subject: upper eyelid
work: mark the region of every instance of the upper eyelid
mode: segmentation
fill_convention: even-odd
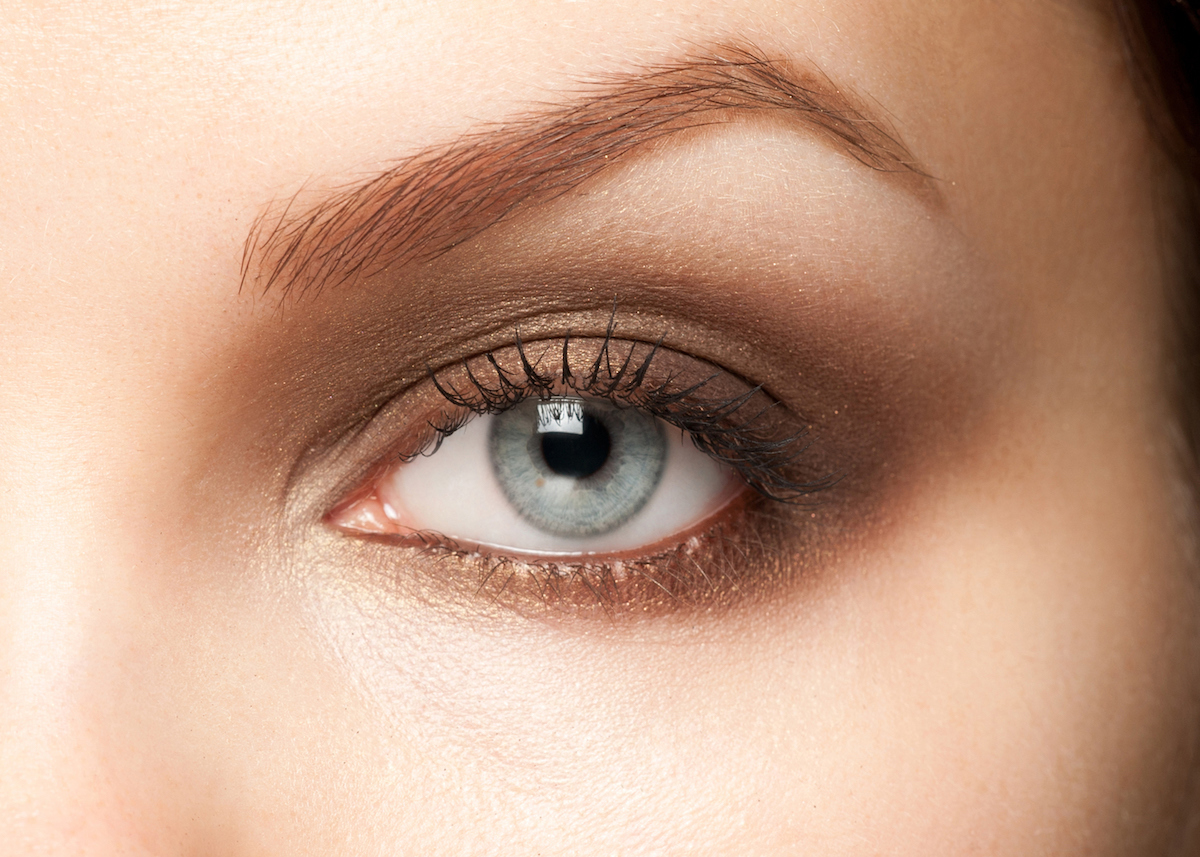
[[[443,386],[432,371],[429,378],[447,403],[471,413],[492,413],[503,410],[531,395],[547,395],[559,383],[574,391],[616,401],[625,401],[687,432],[711,457],[737,470],[750,486],[769,499],[791,503],[833,486],[841,477],[831,472],[798,480],[788,473],[810,446],[809,429],[802,421],[791,425],[787,437],[766,426],[779,421],[762,418],[781,404],[762,388],[724,368],[662,346],[665,335],[656,342],[625,340],[615,336],[616,307],[604,337],[590,341],[595,355],[575,354],[584,361],[577,372],[567,366],[571,335],[543,351],[542,357],[561,353],[562,372],[545,375],[537,368],[543,360],[531,363],[519,335],[515,337],[517,371],[511,375],[490,351],[452,365],[464,374],[476,398],[452,385]],[[708,367],[684,381],[672,370],[643,389],[642,384],[658,354],[670,354]],[[715,396],[705,396],[715,381],[719,387],[735,381],[737,389]],[[441,438],[462,426],[456,421],[444,429],[431,425],[439,439],[433,441],[435,450]],[[473,361],[496,379],[495,387],[469,367]],[[613,359],[613,347],[629,350]]]
[[[565,106],[554,107],[417,153],[378,175],[301,204],[300,194],[267,208],[255,221],[243,251],[242,284],[264,292],[275,288],[284,295],[314,292],[366,278],[384,269],[431,259],[504,219],[518,205],[560,196],[649,142],[688,128],[711,123],[716,112],[748,110],[783,112],[874,170],[911,176],[937,195],[928,173],[886,121],[823,74],[770,58],[754,47],[726,46],[673,63],[641,70],[603,82],[595,92]]]

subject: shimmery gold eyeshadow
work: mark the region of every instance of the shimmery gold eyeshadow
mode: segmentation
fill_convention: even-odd
[[[565,337],[510,346],[443,367],[381,410],[362,433],[391,443],[365,455],[372,465],[343,498],[343,503],[356,501],[379,477],[380,469],[434,445],[438,426],[452,428],[469,415],[471,407],[446,401],[447,390],[468,400],[476,384],[499,391],[498,377],[518,379],[523,371],[543,372],[558,385],[564,373],[583,383],[603,364],[601,382],[629,374],[628,366],[645,367],[646,390],[660,384],[668,391],[690,391],[694,402],[739,400],[755,419],[750,427],[767,442],[790,441],[782,449],[779,477],[810,488],[781,502],[746,491],[741,499],[693,528],[645,549],[610,556],[535,558],[495,550],[466,548],[436,533],[399,536],[354,535],[394,552],[382,571],[422,577],[420,589],[437,588],[529,615],[631,618],[728,609],[763,598],[820,564],[815,562],[846,541],[849,523],[866,524],[873,501],[890,495],[878,478],[878,464],[869,455],[853,454],[827,426],[845,422],[837,419],[815,423],[784,407],[742,379],[694,357],[636,341],[587,337]],[[645,390],[635,386],[625,396],[630,404]],[[725,415],[736,423],[738,411]]]

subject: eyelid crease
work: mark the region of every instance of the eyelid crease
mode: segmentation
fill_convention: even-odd
[[[800,120],[874,171],[915,175],[929,187],[929,175],[887,122],[820,72],[799,68],[790,61],[770,58],[753,46],[725,46],[681,60],[598,81],[577,102],[548,107],[498,126],[468,132],[454,142],[420,151],[370,179],[319,195],[315,204],[301,204],[305,191],[270,205],[256,218],[243,249],[241,287],[297,296],[355,283],[390,268],[430,261],[508,217],[519,205],[549,201],[572,190],[634,150],[680,131],[720,122],[719,114],[728,110],[777,111]]]

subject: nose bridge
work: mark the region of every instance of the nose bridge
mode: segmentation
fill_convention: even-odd
[[[136,794],[132,760],[144,759],[148,748],[128,745],[110,726],[128,705],[123,668],[130,640],[122,631],[129,617],[128,568],[105,531],[111,517],[103,474],[112,467],[95,444],[81,441],[86,414],[68,414],[54,407],[39,411],[28,400],[16,401],[12,386],[3,404],[5,412],[25,417],[6,421],[0,439],[0,772],[0,825],[3,854],[140,853],[144,849],[146,808]]]

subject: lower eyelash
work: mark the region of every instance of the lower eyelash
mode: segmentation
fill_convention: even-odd
[[[684,535],[679,543],[651,555],[601,558],[535,558],[465,549],[435,533],[416,533],[402,541],[441,566],[449,562],[458,566],[453,576],[474,587],[473,595],[521,612],[535,611],[544,616],[596,614],[613,620],[733,607],[767,595],[796,574],[787,545],[794,543],[798,523],[789,516],[771,514],[762,498],[747,494],[702,530]]]

